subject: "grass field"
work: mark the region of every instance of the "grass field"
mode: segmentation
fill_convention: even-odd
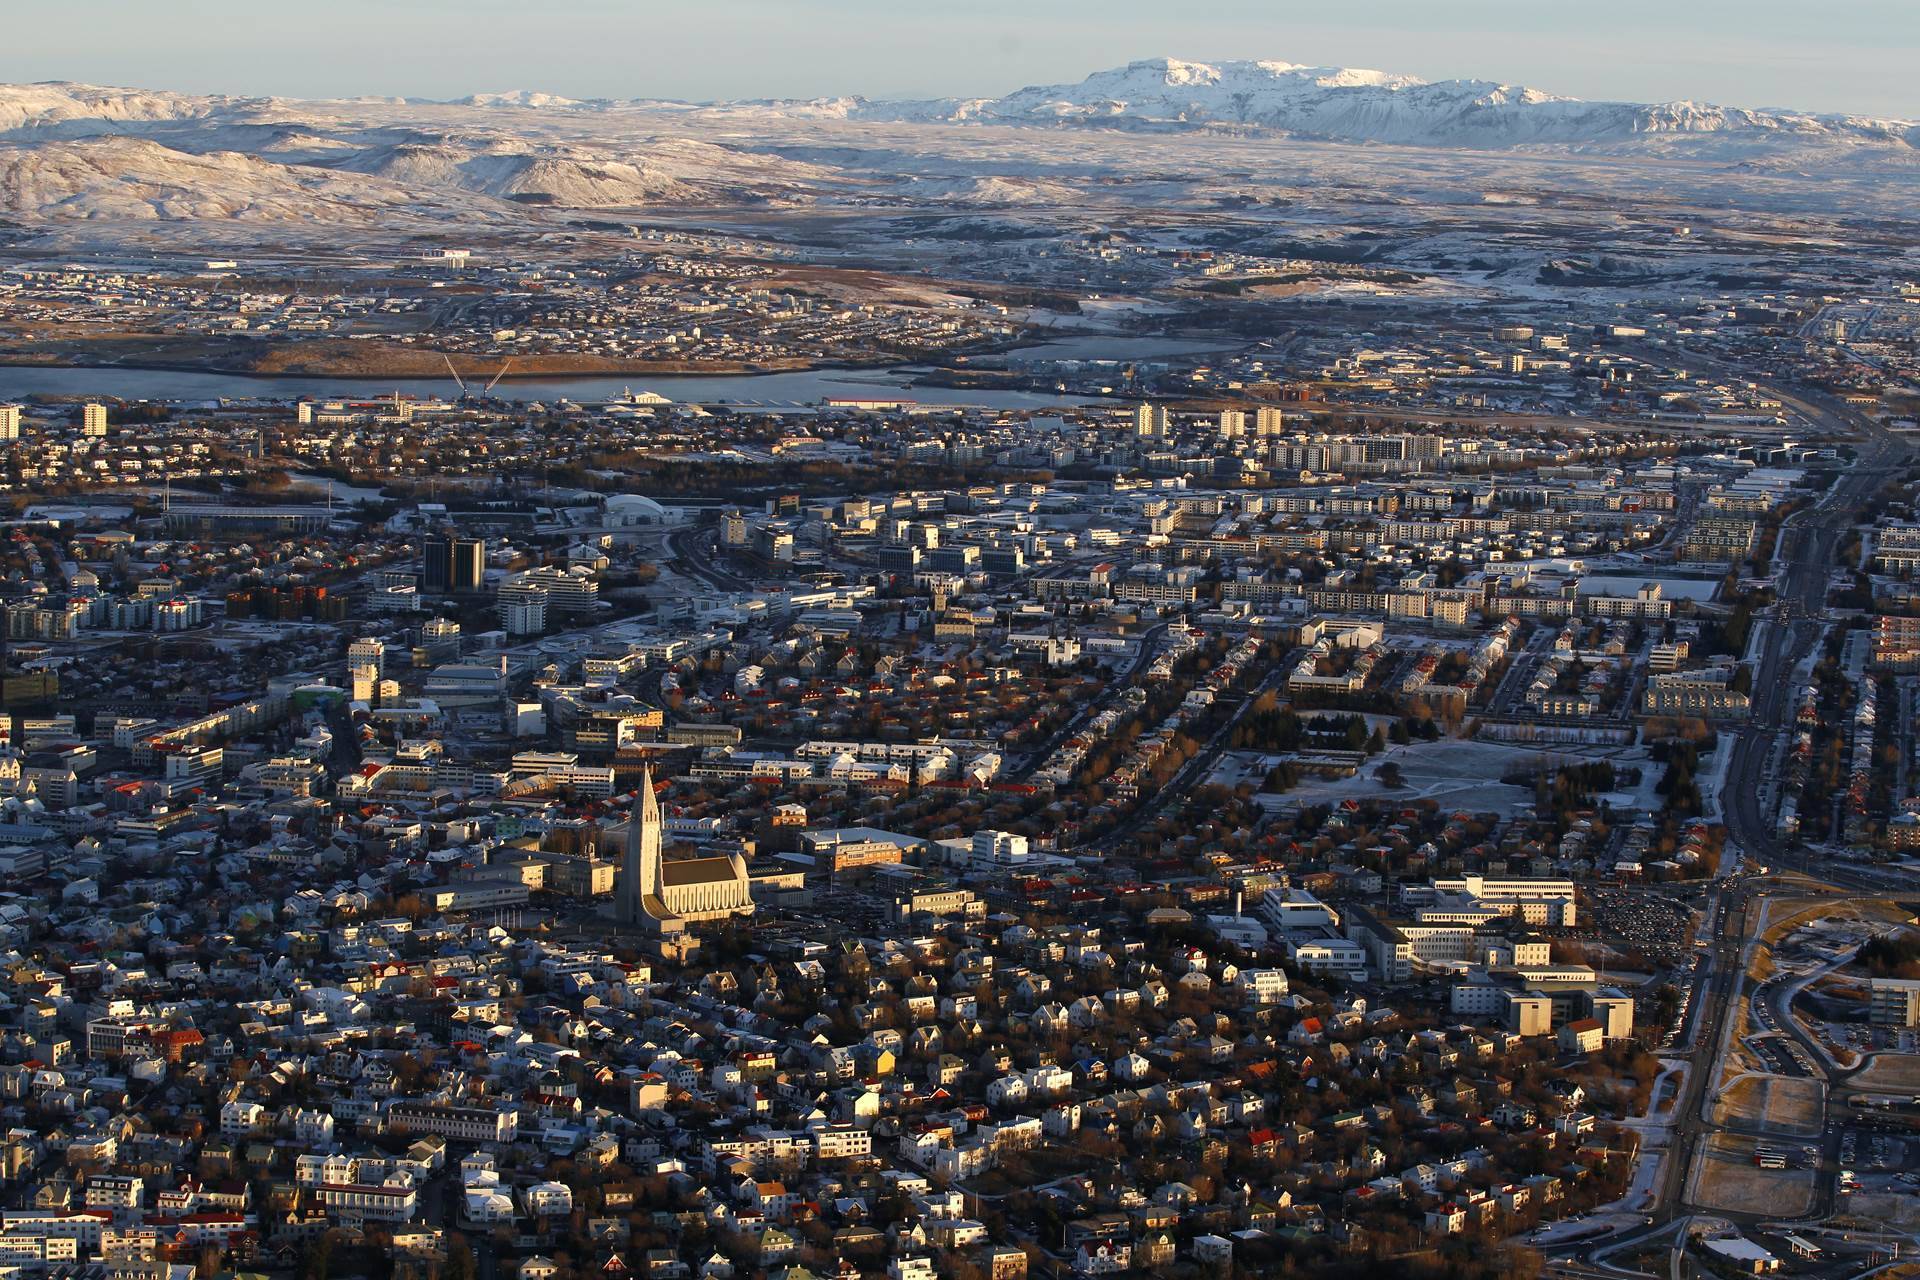
[[[1920,1093],[1920,1055],[1892,1053],[1879,1053],[1868,1066],[1847,1082],[1857,1088],[1876,1089],[1894,1092]]]
[[[1764,1074],[1750,1074],[1735,1080],[1716,1097],[1714,1116],[1716,1122],[1766,1130],[1771,1132],[1806,1137],[1819,1135],[1824,1128],[1825,1088],[1820,1081]]]
[[[1763,1170],[1754,1165],[1754,1140],[1729,1134],[1715,1134],[1701,1152],[1693,1199],[1704,1207],[1731,1212],[1761,1212],[1780,1217],[1794,1217],[1806,1213],[1811,1205],[1814,1175],[1812,1170]]]
[[[1920,1198],[1908,1195],[1854,1195],[1847,1198],[1850,1215],[1863,1220],[1882,1230],[1888,1225],[1907,1230],[1920,1228]]]
[[[1755,948],[1746,974],[1755,981],[1764,981],[1775,972],[1773,949],[1778,942],[1796,929],[1814,920],[1828,917],[1858,919],[1888,923],[1903,923],[1911,914],[1887,898],[1861,898],[1837,899],[1832,897],[1790,898],[1771,899],[1768,909],[1765,928],[1760,937],[1761,946]]]

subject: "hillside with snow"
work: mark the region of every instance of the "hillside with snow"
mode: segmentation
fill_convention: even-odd
[[[892,104],[844,99],[839,111],[852,118],[1181,129],[1246,128],[1317,139],[1441,147],[1499,148],[1526,145],[1583,147],[1673,135],[1712,135],[1738,143],[1817,144],[1913,147],[1920,144],[1920,129],[1913,122],[1784,111],[1725,108],[1689,102],[1642,104],[1582,101],[1529,88],[1479,80],[1430,81],[1381,71],[1305,66],[1275,61],[1190,62],[1161,57],[1095,73],[1078,83],[1026,87],[1002,98]],[[794,105],[811,110],[831,109],[824,103]]]
[[[471,199],[443,200],[391,181],[304,165],[289,165],[229,150],[193,155],[138,138],[89,137],[26,147],[0,147],[0,212],[39,219],[105,221],[218,221],[369,225],[437,216],[498,220],[512,211],[507,205],[492,209]]]
[[[1441,205],[1470,197],[1503,153],[1536,167],[1490,185],[1541,180],[1540,162],[1606,164],[1609,182],[1627,174],[1723,200],[1735,182],[1773,209],[1833,199],[1819,184],[1848,181],[1868,203],[1896,202],[1920,169],[1920,128],[1906,121],[1700,105],[1584,102],[1525,87],[1268,61],[1192,62],[1161,58],[1098,72],[1077,83],[1029,87],[1001,97],[882,102],[852,97],[707,103],[569,98],[535,90],[477,93],[453,102],[392,98],[316,100],[189,94],[60,83],[0,86],[0,210],[16,223],[336,223],[362,228],[464,218],[543,235],[566,210],[618,211],[668,207],[1047,208],[1147,201],[1166,206],[1258,205],[1284,188],[1295,201],[1314,189],[1301,166],[1334,172],[1339,148],[1391,149],[1409,177],[1376,198],[1406,200],[1410,181]]]
[[[23,220],[185,220],[202,218],[366,224],[375,209],[401,216],[476,215],[534,223],[539,209],[606,209],[672,205],[779,203],[808,198],[838,177],[830,170],[745,147],[714,145],[646,107],[580,102],[535,92],[481,94],[453,103],[394,100],[309,101],[188,95],[65,84],[0,86],[0,210]]]

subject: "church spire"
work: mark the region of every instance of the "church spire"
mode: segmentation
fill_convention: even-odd
[[[659,896],[662,888],[660,860],[662,820],[657,800],[650,764],[644,766],[639,799],[641,879],[641,893]]]
[[[661,845],[661,819],[649,763],[645,766],[630,817],[620,886],[621,900],[620,917],[630,923],[640,923],[649,917],[645,899],[651,894],[657,901],[661,895],[660,851]]]

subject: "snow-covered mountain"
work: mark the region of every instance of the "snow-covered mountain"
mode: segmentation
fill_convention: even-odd
[[[25,147],[0,147],[0,213],[46,220],[185,221],[374,225],[437,217],[500,221],[517,214],[511,206],[465,195],[449,200],[440,193],[424,194],[399,183],[302,164],[285,164],[224,149],[194,155],[134,137],[90,137]]]
[[[1888,201],[1920,176],[1920,126],[1904,121],[1701,105],[1583,102],[1523,87],[1266,61],[1190,62],[1156,58],[1097,73],[1076,84],[1029,87],[1000,97],[878,102],[855,97],[710,103],[568,98],[531,90],[476,94],[454,102],[391,98],[316,100],[189,94],[61,83],[0,86],[0,213],[18,222],[307,222],[379,227],[470,217],[539,234],[555,225],[548,212],[676,206],[827,205],[1038,209],[1128,199],[1172,204],[1264,199],[1297,179],[1305,148],[1317,170],[1335,163],[1324,143],[1407,147],[1408,165],[1430,160],[1419,151],[1473,150],[1456,163],[1484,167],[1496,149],[1576,163],[1685,160],[1693,181],[1723,181],[1730,173],[1768,184],[1766,200],[1776,207],[1811,197],[1806,178],[1855,180]],[[989,148],[965,126],[1001,127]],[[1293,137],[1311,148],[1269,145]]]
[[[197,218],[365,224],[385,217],[479,215],[489,220],[533,218],[535,208],[592,209],[755,202],[780,203],[805,197],[837,177],[831,170],[747,148],[713,145],[647,107],[583,102],[532,92],[483,94],[455,103],[378,99],[323,101],[203,96],[51,83],[0,87],[0,212],[33,220],[183,221]]]
[[[499,92],[477,93],[458,100],[455,105],[490,107],[548,109],[587,105],[577,100],[537,91],[525,90],[514,90]]]
[[[968,99],[894,104],[853,99],[790,105],[797,109],[852,118],[1186,129],[1229,126],[1344,141],[1475,148],[1546,144],[1577,147],[1613,143],[1651,135],[1721,135],[1746,141],[1917,146],[1920,130],[1913,122],[1774,110],[1748,110],[1682,102],[1651,105],[1581,101],[1529,88],[1479,80],[1423,81],[1415,77],[1370,70],[1305,66],[1277,61],[1190,62],[1161,57],[1095,73],[1079,83],[1027,87],[999,99]]]
[[[1770,109],[1731,108],[1685,101],[1654,104],[1582,101],[1527,87],[1467,79],[1428,82],[1412,76],[1371,70],[1306,66],[1278,61],[1197,62],[1158,57],[1095,73],[1077,83],[1031,86],[1001,97],[886,101],[849,97],[686,104],[645,98],[580,100],[532,90],[478,93],[450,102],[384,99],[316,101],[183,94],[58,83],[0,86],[0,136],[10,141],[251,124],[304,125],[316,117],[371,110],[467,112],[479,127],[519,129],[529,118],[579,119],[643,111],[682,118],[772,118],[917,123],[1072,124],[1175,131],[1228,127],[1331,140],[1448,147],[1500,147],[1534,144],[1581,147],[1660,137],[1707,136],[1798,145],[1827,143],[1920,147],[1920,126],[1912,121]]]
[[[18,140],[21,135],[72,137],[135,130],[147,125],[202,120],[266,104],[270,100],[186,95],[171,92],[99,87],[61,82],[0,86],[0,134]]]

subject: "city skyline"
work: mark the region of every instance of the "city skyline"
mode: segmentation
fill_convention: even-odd
[[[1066,0],[1040,12],[995,0],[948,12],[848,0],[802,5],[726,0],[693,14],[610,0],[575,0],[537,13],[498,3],[425,0],[399,8],[351,0],[330,7],[328,24],[300,26],[229,0],[162,9],[116,0],[97,0],[17,17],[0,58],[0,81],[59,80],[177,90],[305,97],[398,96],[446,98],[521,88],[580,98],[726,99],[855,95],[873,98],[993,96],[1032,84],[1067,82],[1108,66],[1162,55],[1206,62],[1242,58],[1379,69],[1429,79],[1487,79],[1589,100],[1658,102],[1672,100],[1909,118],[1919,115],[1903,67],[1920,41],[1920,12],[1886,0],[1821,13],[1781,0],[1736,7],[1715,2],[1675,9],[1638,1],[1614,8],[1605,30],[1590,30],[1569,15],[1497,0],[1448,7],[1444,16],[1409,0],[1384,0],[1358,18],[1323,4],[1260,5],[1231,0],[1176,17],[1136,0],[1100,6]]]
[[[1910,87],[1920,5],[1620,1],[1599,11],[1492,0],[1321,2],[734,0],[333,0],[82,0],[14,15],[0,57],[0,710],[0,1280],[1126,1280],[1878,1277],[1920,1237],[1920,107]]]

